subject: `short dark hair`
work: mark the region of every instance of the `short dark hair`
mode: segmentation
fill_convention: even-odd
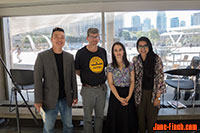
[[[195,69],[199,67],[200,63],[200,57],[196,56],[194,56],[191,61],[191,62],[190,66],[195,68]]]
[[[89,28],[87,31],[87,36],[88,38],[90,33],[95,34],[99,34],[99,30],[96,28]]]
[[[59,31],[65,33],[64,29],[59,27],[54,27],[56,28],[53,28],[51,37],[53,37],[53,33],[57,31]]]

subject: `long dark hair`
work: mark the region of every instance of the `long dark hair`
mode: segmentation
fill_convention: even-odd
[[[137,48],[138,51],[139,42],[141,41],[145,41],[147,43],[149,50],[149,52],[153,51],[152,44],[150,40],[146,37],[143,36],[139,38],[137,42],[137,46],[136,44]]]
[[[123,61],[125,65],[125,67],[128,67],[130,63],[129,62],[127,58],[126,50],[124,46],[121,42],[115,42],[112,47],[112,63],[111,63],[114,68],[118,67],[117,68],[120,66],[117,64],[117,62],[116,58],[114,54],[114,49],[115,45],[117,45],[121,46],[124,52],[123,57]]]
[[[152,44],[148,38],[146,37],[142,37],[138,39],[137,44],[137,49],[138,51],[139,42],[141,41],[145,41],[147,43],[149,50],[149,52],[147,54],[146,60],[143,65],[145,69],[144,70],[144,74],[148,77],[149,77],[153,78],[154,76],[155,70],[154,70],[156,62],[156,58],[158,55],[153,52]],[[138,56],[141,58],[141,55]]]

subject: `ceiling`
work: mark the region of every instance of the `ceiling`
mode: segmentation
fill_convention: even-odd
[[[143,11],[155,11],[176,10],[199,10],[200,8],[200,0],[0,0],[0,16],[6,17],[9,16],[21,16],[42,15],[47,15],[73,13],[86,13],[91,12],[89,13],[98,12],[110,12]]]
[[[88,3],[92,3],[97,2],[101,3],[112,2],[138,2],[145,1],[143,2],[156,1],[160,2],[167,1],[191,1],[189,2],[196,1],[200,1],[198,0],[0,0],[0,8],[1,8],[18,7],[23,6],[46,5],[64,4],[73,4]]]

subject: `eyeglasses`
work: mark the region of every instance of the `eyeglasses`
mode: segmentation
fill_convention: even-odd
[[[97,36],[89,36],[90,39],[99,39],[101,37]]]
[[[138,48],[148,48],[148,45],[147,44],[142,46],[140,45],[138,45]]]

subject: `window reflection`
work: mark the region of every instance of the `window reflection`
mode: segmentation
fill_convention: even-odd
[[[146,11],[142,12],[122,12],[106,13],[107,18],[106,27],[110,27],[105,30],[112,29],[114,32],[113,41],[120,41],[126,46],[128,57],[131,62],[133,56],[137,55],[138,53],[135,47],[138,38],[142,36],[146,36],[151,39],[153,46],[155,52],[160,55],[164,64],[164,69],[167,70],[173,69],[178,66],[178,68],[185,68],[189,65],[191,61],[194,56],[200,56],[200,35],[199,37],[200,29],[200,11],[159,11],[161,12],[153,11]],[[113,22],[114,28],[111,27]],[[107,44],[112,44],[111,40],[109,43]],[[109,31],[105,32],[109,34]],[[111,20],[112,14],[113,16]],[[105,36],[109,36],[108,34]]]
[[[46,49],[51,48],[52,45],[50,40],[51,36],[52,29],[56,26],[60,26],[60,27],[64,28],[66,35],[66,43],[64,47],[65,50],[75,55],[76,51],[81,47],[86,44],[87,44],[86,35],[87,37],[87,29],[90,27],[96,27],[100,29],[100,35],[101,33],[101,14],[99,13],[87,13],[85,14],[78,14],[56,15],[39,16],[17,17],[11,17],[9,18],[10,26],[10,37],[12,41],[11,44],[13,67],[15,68],[16,65],[22,65],[20,66],[27,65],[34,65],[35,60],[37,56],[38,52],[42,51]]]
[[[100,39],[102,38],[102,27],[105,27],[105,44],[108,54],[108,60],[110,60],[111,55],[110,50],[114,42],[119,41],[125,45],[129,61],[131,61],[134,56],[138,54],[136,47],[137,39],[142,36],[147,36],[152,42],[154,50],[162,59],[164,66],[164,71],[165,71],[177,68],[185,68],[190,65],[191,61],[194,56],[200,57],[200,10],[196,11],[151,11],[129,12],[105,12],[105,22],[102,23],[101,13],[68,14],[62,15],[29,16],[21,17],[9,17],[8,19],[10,34],[11,58],[12,68],[27,68],[28,65],[33,66],[38,53],[51,47],[51,42],[50,40],[52,29],[57,26],[61,26],[65,29],[66,37],[66,43],[64,47],[65,50],[75,55],[78,49],[87,44],[86,36],[88,27],[97,27],[100,31]],[[79,91],[81,87],[80,79],[78,77]],[[100,41],[100,45],[102,44],[102,39]]]

